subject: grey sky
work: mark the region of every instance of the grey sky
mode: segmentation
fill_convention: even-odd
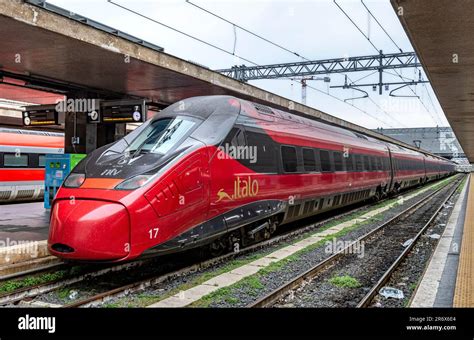
[[[307,58],[317,59],[376,54],[374,48],[350,22],[331,0],[272,0],[224,0],[220,1],[202,0],[190,0],[195,3],[283,46]],[[379,108],[368,99],[349,101],[369,114],[362,112],[351,106],[312,89],[308,89],[307,104],[325,112],[369,128],[384,127],[422,127],[440,125],[449,126],[429,84],[412,87],[432,114],[427,111],[417,98],[390,98],[387,91],[381,96],[370,88],[364,88]],[[49,2],[121,30],[163,47],[167,53],[202,64],[212,69],[227,68],[236,64],[246,64],[246,62],[200,43],[115,6],[104,0],[50,0]],[[115,0],[120,4],[166,24],[223,48],[232,51],[234,44],[234,31],[232,26],[198,9],[182,0]],[[238,29],[235,54],[260,64],[300,61],[298,57],[271,45]],[[367,12],[359,0],[338,0],[340,5],[367,35],[370,29],[370,38],[376,47],[387,53],[399,52],[373,19],[369,21]],[[364,0],[366,4],[399,46],[405,51],[414,51],[399,21],[388,0]],[[301,101],[301,84],[289,80],[260,80],[249,83],[296,101]],[[330,89],[329,93],[341,99],[360,96],[355,90]],[[328,84],[318,81],[310,81],[309,85],[326,92]],[[333,74],[330,85],[343,85],[344,76]],[[348,73],[352,81],[361,78],[372,72]],[[405,77],[416,78],[415,69],[406,69],[400,72]],[[376,82],[379,75],[375,74],[366,78],[363,82]],[[386,74],[384,81],[399,81],[399,77]],[[407,88],[397,94],[414,95]]]

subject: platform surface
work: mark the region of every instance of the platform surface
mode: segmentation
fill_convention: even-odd
[[[444,231],[432,256],[426,270],[423,275],[409,307],[422,307],[426,308],[437,307],[441,308],[446,307],[452,307],[453,303],[459,259],[460,247],[464,224],[467,199],[469,188],[469,182],[467,182],[455,204]]]
[[[19,241],[35,241],[46,240],[48,236],[49,226],[49,210],[44,209],[43,202],[35,202],[31,203],[24,203],[4,204],[0,205],[0,247],[7,246]]]
[[[469,191],[465,217],[464,228],[462,240],[460,257],[457,276],[456,286],[453,304],[454,307],[474,307],[474,180],[472,173],[469,187]]]

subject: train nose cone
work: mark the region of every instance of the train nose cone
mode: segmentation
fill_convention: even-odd
[[[49,251],[54,255],[66,259],[89,260],[113,260],[122,258],[128,255],[130,247],[129,242],[130,229],[128,212],[125,207],[120,204],[95,200],[60,200],[55,202],[51,215],[48,245]]]

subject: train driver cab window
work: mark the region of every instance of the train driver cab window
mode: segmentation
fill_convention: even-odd
[[[324,150],[320,150],[320,154],[321,168],[322,172],[331,172],[331,164],[329,151]]]
[[[173,118],[165,118],[152,121],[132,142],[125,152],[129,152],[130,154],[143,153],[165,154],[172,148],[192,129],[196,122],[186,117],[175,117]]]
[[[28,165],[28,155],[18,154],[20,155],[14,154],[4,154],[4,166],[7,167],[27,167]]]
[[[291,146],[282,146],[281,149],[283,168],[285,172],[297,172],[297,159],[296,148]]]
[[[304,148],[302,149],[303,155],[304,170],[307,172],[312,172],[316,171],[316,161],[315,154],[313,149]]]

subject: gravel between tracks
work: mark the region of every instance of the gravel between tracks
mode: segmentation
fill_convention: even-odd
[[[439,201],[443,199],[450,188],[443,190],[429,203],[416,210],[413,214],[397,223],[384,228],[382,232],[375,235],[365,242],[365,251],[362,257],[357,254],[352,254],[343,258],[330,269],[325,271],[300,290],[288,297],[276,306],[283,307],[356,307],[358,303],[392,264],[404,249],[403,243],[418,233],[421,228],[430,218],[439,205]],[[360,287],[347,288],[338,286],[330,282],[331,278],[345,276],[356,279]]]
[[[425,232],[411,251],[392,275],[386,286],[393,287],[402,290],[405,298],[401,299],[386,298],[380,295],[376,295],[370,307],[403,307],[407,306],[412,297],[415,289],[424,272],[439,241],[436,235],[442,235],[445,229],[454,205],[459,198],[460,192],[457,192],[447,203],[436,219],[434,225]],[[429,237],[434,235],[436,237]]]

